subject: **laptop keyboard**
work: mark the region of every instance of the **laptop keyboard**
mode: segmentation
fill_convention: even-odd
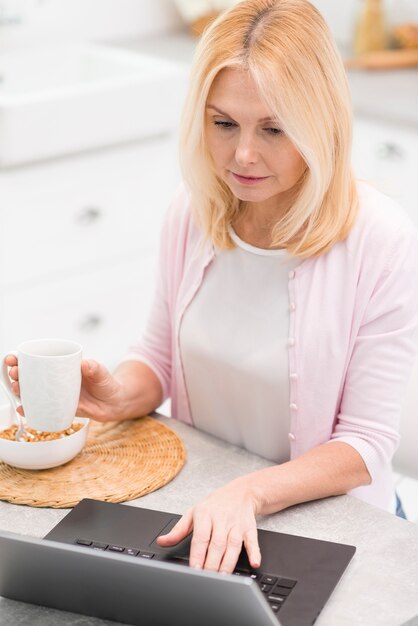
[[[287,599],[297,583],[295,579],[286,578],[271,574],[263,573],[259,571],[239,569],[238,567],[233,573],[233,575],[249,576],[254,579],[265,596],[270,606],[274,613],[277,613]]]
[[[256,581],[260,589],[265,596],[273,612],[277,613],[281,608],[297,584],[296,580],[279,576],[275,574],[262,573],[258,570],[237,567],[233,575],[249,577]],[[75,540],[77,545],[96,550],[114,552],[138,558],[153,559],[156,555],[155,553],[125,546],[118,545],[114,545],[82,539]],[[174,557],[167,560],[170,562],[187,565],[188,561],[188,557]]]

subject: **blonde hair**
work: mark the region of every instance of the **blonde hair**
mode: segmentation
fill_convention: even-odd
[[[205,130],[205,110],[210,89],[217,75],[224,67],[248,70],[256,83],[261,97],[280,122],[281,127],[305,160],[307,168],[298,186],[293,206],[273,227],[271,246],[287,249],[289,253],[304,258],[320,254],[347,236],[357,214],[358,204],[355,182],[351,166],[352,113],[350,95],[344,66],[329,29],[317,9],[308,0],[244,0],[220,16],[205,32],[198,46],[192,67],[190,85],[183,112],[180,137],[180,158],[183,178],[191,196],[193,209],[204,232],[219,249],[234,248],[228,229],[240,209],[240,202],[216,173],[206,145]]]

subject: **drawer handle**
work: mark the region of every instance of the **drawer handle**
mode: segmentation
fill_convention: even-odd
[[[94,314],[89,314],[76,325],[79,331],[86,332],[95,330],[101,326],[103,322],[102,318],[98,315]]]
[[[377,153],[380,158],[385,159],[401,159],[405,157],[405,153],[401,146],[391,142],[383,142],[378,148]]]
[[[76,216],[76,220],[79,224],[84,225],[89,225],[98,221],[103,215],[103,211],[99,207],[93,206],[87,206],[77,212]]]

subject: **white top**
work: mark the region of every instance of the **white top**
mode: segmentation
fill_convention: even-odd
[[[290,459],[289,432],[289,375],[288,356],[289,314],[288,273],[300,262],[283,250],[267,250],[254,247],[244,242],[231,229],[231,237],[238,246],[232,250],[218,252],[206,272],[202,285],[184,314],[180,332],[180,349],[186,384],[194,425],[198,428],[277,463]]]

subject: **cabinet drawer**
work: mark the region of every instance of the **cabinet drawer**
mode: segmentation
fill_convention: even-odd
[[[176,162],[176,144],[173,136],[143,142],[136,145],[6,172],[0,173],[1,215],[0,244],[0,279],[3,284],[22,283],[56,272],[84,267],[113,257],[138,252],[149,253],[155,250],[159,237],[161,221],[180,179]]]
[[[396,200],[407,210],[414,222],[418,225],[418,179],[417,175],[418,133],[399,127],[387,124],[377,123],[364,118],[356,118],[354,125],[353,152],[353,162],[357,178],[366,179],[382,191]]]
[[[16,348],[19,343],[27,339],[39,337],[59,337],[71,339],[81,343],[83,347],[83,355],[100,361],[112,368],[127,352],[130,345],[144,329],[153,295],[156,263],[156,257],[146,257],[141,259],[107,267],[86,274],[23,289],[8,290],[3,299],[2,332],[2,352]]]

